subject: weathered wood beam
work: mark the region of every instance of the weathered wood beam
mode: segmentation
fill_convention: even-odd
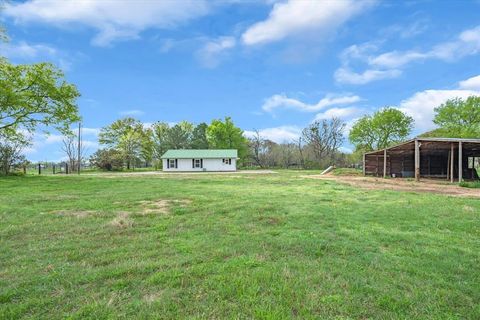
[[[420,180],[420,148],[419,141],[417,140],[415,140],[415,180],[418,181]]]
[[[386,178],[387,174],[386,169],[387,171],[387,149],[384,149],[384,155],[383,172],[383,178]]]
[[[455,182],[454,181],[454,143],[451,143],[450,160],[450,175],[451,183]]]
[[[366,155],[364,152],[363,157],[363,174],[365,177],[366,173]]]
[[[462,159],[463,161],[462,152],[463,147],[462,145],[462,141],[459,141],[459,145],[458,158],[459,156],[458,163],[459,172],[458,175],[459,179],[459,183],[462,182],[463,178],[463,172],[462,164],[463,166]]]

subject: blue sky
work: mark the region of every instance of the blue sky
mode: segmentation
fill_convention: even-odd
[[[148,124],[156,121],[175,122],[186,120],[197,123],[230,116],[247,134],[257,128],[263,136],[279,142],[295,138],[305,126],[317,119],[339,116],[350,125],[358,118],[386,106],[395,106],[414,117],[416,125],[414,134],[432,129],[433,108],[449,98],[480,94],[480,1],[474,1],[219,1],[92,1],[82,0],[72,1],[31,0],[8,2],[0,16],[12,41],[0,47],[1,53],[16,63],[51,61],[64,69],[68,80],[76,84],[82,95],[78,102],[85,128],[84,135],[89,153],[97,149],[96,136],[100,128],[123,116],[131,115]],[[62,158],[61,137],[53,132],[49,137],[37,133],[34,144],[25,152],[30,160],[58,160]],[[348,150],[351,146],[346,142],[343,149]]]

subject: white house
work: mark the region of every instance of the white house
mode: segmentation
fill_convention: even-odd
[[[236,164],[238,157],[236,149],[208,149],[204,150],[186,149],[188,150],[183,149],[179,150],[169,150],[162,155],[163,171],[181,171],[185,172],[208,171],[236,171]]]

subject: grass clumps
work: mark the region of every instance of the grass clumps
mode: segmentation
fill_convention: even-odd
[[[333,175],[338,176],[361,176],[363,175],[363,171],[361,169],[349,168],[337,168],[332,171],[332,173]]]
[[[111,221],[110,221],[109,225],[116,228],[123,229],[129,228],[133,226],[133,220],[129,217],[129,213],[127,212],[120,212],[116,215],[118,216]]]
[[[480,188],[480,181],[476,180],[478,181],[463,181],[458,184],[462,187],[469,188]]]

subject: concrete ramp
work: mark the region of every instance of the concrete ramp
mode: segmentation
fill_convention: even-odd
[[[330,166],[322,172],[321,175],[324,175],[330,172],[334,169],[335,169],[335,166]]]

